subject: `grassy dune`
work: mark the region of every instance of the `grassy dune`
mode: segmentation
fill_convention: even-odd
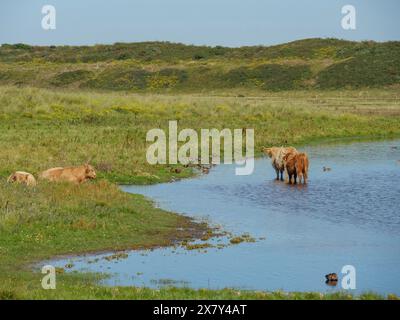
[[[378,88],[399,85],[400,81],[400,41],[379,43],[371,41],[355,42],[336,39],[316,39],[301,40],[274,46],[253,46],[237,48],[194,46],[164,42],[118,43],[111,45],[79,46],[31,46],[23,44],[3,44],[0,48],[0,84],[54,88],[93,89],[110,91],[196,93],[218,90],[235,89],[243,91],[250,90],[278,91],[312,89]]]

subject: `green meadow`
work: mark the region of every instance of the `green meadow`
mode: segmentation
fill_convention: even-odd
[[[178,129],[191,128],[198,130],[202,128],[254,128],[256,152],[260,152],[262,145],[300,145],[324,140],[352,138],[388,138],[398,136],[400,132],[399,121],[399,97],[397,89],[388,90],[373,89],[361,91],[293,91],[242,97],[222,93],[218,96],[196,95],[175,95],[54,91],[47,89],[7,87],[0,87],[0,128],[1,138],[0,175],[5,177],[14,170],[24,170],[35,174],[50,167],[82,164],[89,160],[97,169],[100,177],[119,184],[129,184],[158,183],[190,176],[192,169],[182,167],[182,172],[176,174],[173,166],[165,165],[150,166],[146,160],[146,132],[153,128],[161,128],[168,132],[168,120],[178,120]]]
[[[154,128],[168,129],[168,120],[178,120],[178,129],[191,128],[198,131],[203,128],[255,129],[255,154],[260,157],[262,146],[279,145],[301,145],[357,139],[387,139],[400,137],[399,44],[394,42],[380,44],[371,42],[358,43],[331,39],[310,39],[274,47],[212,48],[163,43],[121,44],[87,47],[35,47],[21,44],[0,46],[0,299],[183,299],[370,299],[397,298],[391,295],[384,297],[372,293],[356,296],[340,293],[323,295],[319,293],[256,292],[229,290],[198,290],[171,288],[156,290],[128,287],[102,287],[97,282],[106,275],[69,273],[58,269],[57,290],[42,290],[41,285],[42,274],[34,266],[39,262],[53,257],[100,251],[113,251],[174,245],[214,232],[206,224],[157,208],[143,196],[126,194],[118,188],[117,184],[151,184],[192,177],[199,173],[192,168],[179,165],[149,165],[146,160],[146,132]],[[50,167],[79,165],[88,161],[95,167],[98,175],[97,180],[77,186],[66,183],[51,184],[42,182],[35,188],[6,184],[7,177],[15,170],[28,171],[35,175]]]

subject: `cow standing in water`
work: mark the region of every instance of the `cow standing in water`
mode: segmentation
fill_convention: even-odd
[[[285,168],[287,172],[289,179],[289,184],[292,184],[292,176],[294,185],[297,183],[297,176],[299,179],[299,183],[303,182],[305,184],[307,183],[308,175],[308,170],[309,164],[308,157],[306,153],[299,153],[289,153],[284,156],[283,161],[284,159]]]
[[[263,151],[270,159],[271,157],[271,163],[276,172],[277,177],[276,180],[280,180],[282,181],[284,180],[283,175],[285,168],[285,166],[283,158],[284,158],[286,154],[291,153],[297,153],[297,150],[293,147],[271,147],[269,148],[263,147]]]

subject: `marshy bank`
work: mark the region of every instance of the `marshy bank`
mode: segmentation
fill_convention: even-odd
[[[152,203],[140,195],[133,195],[122,192],[115,184],[103,180],[95,183],[76,185],[65,183],[49,183],[41,182],[37,187],[29,188],[23,185],[8,184],[4,181],[0,183],[0,298],[29,298],[66,296],[67,286],[81,297],[86,293],[77,287],[87,284],[86,292],[90,292],[96,281],[96,277],[87,276],[77,277],[60,274],[57,278],[62,289],[56,292],[41,289],[40,280],[43,276],[40,272],[31,272],[33,263],[59,255],[68,255],[87,252],[116,251],[123,249],[140,249],[170,246],[178,242],[195,239],[212,232],[205,223],[198,223],[187,217],[155,208]]]

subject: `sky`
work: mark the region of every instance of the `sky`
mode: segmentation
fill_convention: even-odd
[[[200,45],[218,45],[234,47],[249,45],[272,45],[300,39],[318,37],[331,37],[352,40],[373,40],[377,41],[400,40],[400,0],[200,0],[75,0],[0,0],[0,43],[25,43],[35,45],[79,45],[108,44],[118,42],[166,41]],[[356,30],[346,30],[342,28],[341,21],[344,15],[341,11],[343,6],[348,4],[353,5],[356,10]],[[56,29],[46,30],[42,28],[42,9],[43,5],[52,5],[56,10]]]

